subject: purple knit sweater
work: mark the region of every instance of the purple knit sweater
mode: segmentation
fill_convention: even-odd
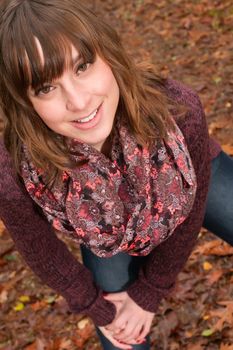
[[[1,140],[0,145],[0,216],[11,235],[17,248],[33,271],[48,285],[65,298],[72,312],[78,313],[82,312],[91,317],[96,325],[102,326],[108,324],[113,320],[115,313],[115,306],[103,298],[102,292],[94,283],[91,272],[74,258],[62,241],[58,239],[50,225],[40,213],[40,211],[16,176],[9,156]],[[177,123],[184,134],[197,176],[197,193],[193,208],[188,217],[175,231],[171,237],[157,247],[151,252],[147,263],[140,271],[139,277],[127,290],[131,298],[139,305],[146,310],[155,312],[162,298],[166,296],[173,288],[177,275],[181,271],[191,252],[202,224],[208,187],[210,170],[210,159],[214,158],[220,151],[220,147],[209,138],[204,113],[198,96],[192,91],[179,83],[169,80],[166,86],[167,93],[174,101],[184,103],[188,108],[187,116]]]

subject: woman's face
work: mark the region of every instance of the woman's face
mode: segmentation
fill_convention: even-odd
[[[109,135],[113,126],[114,119],[119,101],[119,89],[114,76],[109,66],[97,55],[95,62],[91,64],[83,62],[79,59],[77,50],[72,47],[72,53],[73,67],[65,70],[62,76],[56,80],[45,84],[42,89],[35,91],[29,89],[28,96],[35,110],[47,126],[55,132],[69,138],[74,138],[80,141],[88,144],[101,151],[102,146]],[[41,49],[39,46],[42,57]]]

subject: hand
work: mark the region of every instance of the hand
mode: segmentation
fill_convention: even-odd
[[[106,327],[98,327],[105,337],[116,347],[120,349],[126,350],[130,349],[131,350],[132,348],[132,346],[128,344],[122,343],[124,342],[119,342],[118,340],[114,338],[113,334],[114,333],[106,329]],[[135,344],[137,343],[135,342],[134,342]]]
[[[155,314],[143,309],[130,298],[127,292],[120,292],[118,293],[110,293],[103,297],[113,303],[116,307],[117,312],[115,318],[112,323],[106,326],[105,329],[112,332],[113,339],[129,344],[138,343],[142,342],[150,330],[152,321]]]

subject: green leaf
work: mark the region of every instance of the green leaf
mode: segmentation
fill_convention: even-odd
[[[6,261],[16,261],[17,260],[17,256],[15,255],[5,255],[4,258]]]
[[[203,331],[201,335],[205,337],[209,337],[210,336],[215,332],[211,329],[207,329]]]

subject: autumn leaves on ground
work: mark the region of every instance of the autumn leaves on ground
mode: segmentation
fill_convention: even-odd
[[[93,0],[88,2],[90,7],[100,15],[105,17],[119,31],[128,50],[136,61],[151,59],[161,73],[182,81],[195,89],[199,93],[206,112],[210,133],[219,141],[226,152],[233,155],[233,107],[232,103],[233,73],[232,65],[233,59],[233,0],[214,1],[210,0],[155,0],[137,0],[133,1],[121,0]],[[177,286],[173,294],[162,303],[154,320],[151,336],[151,349],[158,350],[218,350],[233,350],[233,268],[232,264],[233,248],[224,243],[209,233],[202,230],[198,243],[183,272],[179,276]],[[101,350],[100,345],[94,331],[94,326],[89,318],[70,314],[64,300],[47,287],[40,283],[39,279],[28,269],[15,249],[8,233],[0,222],[0,321],[0,349],[9,350],[72,350],[76,349]],[[78,248],[69,244],[71,250],[79,258]]]

